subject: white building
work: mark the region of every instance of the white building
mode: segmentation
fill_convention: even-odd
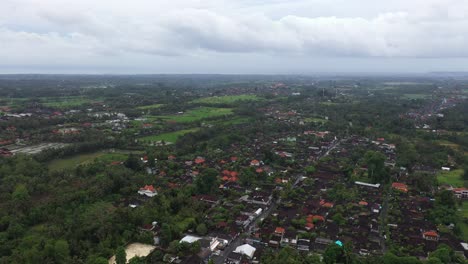
[[[237,253],[245,255],[251,259],[252,259],[256,250],[257,249],[248,244],[243,244],[245,245],[238,246],[234,252]]]

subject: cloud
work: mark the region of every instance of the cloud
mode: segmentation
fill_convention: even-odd
[[[7,0],[0,2],[0,56],[3,64],[48,63],[76,63],[104,61],[110,58],[127,57],[135,55],[196,57],[211,56],[218,54],[260,54],[272,56],[344,57],[367,58],[383,57],[388,58],[408,57],[412,58],[457,57],[468,57],[468,2],[451,0],[397,1],[386,9],[377,8],[373,1],[361,0],[359,5],[362,9],[367,3],[374,14],[361,14],[354,5],[358,2],[332,0],[328,1],[236,1],[220,0],[216,1],[176,0],[170,2],[143,0],[127,1],[119,0],[111,1]],[[334,11],[338,2],[349,6],[350,13],[343,13],[342,7],[338,12],[342,16],[307,16],[302,8],[315,5],[321,8],[328,14]],[[315,15],[321,10],[314,10]]]

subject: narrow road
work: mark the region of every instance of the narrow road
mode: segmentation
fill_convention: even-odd
[[[392,192],[392,191],[391,187],[384,198],[384,200],[382,206],[380,218],[381,218],[381,223],[379,226],[379,231],[380,239],[381,243],[382,253],[385,254],[387,250],[386,245],[385,232],[387,220],[388,212],[388,202]]]

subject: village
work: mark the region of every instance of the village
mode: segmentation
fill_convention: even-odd
[[[80,187],[84,186],[80,175],[109,176],[111,188],[106,188],[106,209],[128,217],[126,240],[112,240],[113,247],[125,248],[126,259],[146,259],[148,263],[201,263],[232,264],[263,263],[263,259],[291,249],[301,256],[316,257],[321,261],[327,259],[331,247],[354,255],[358,259],[387,256],[390,252],[396,256],[409,256],[425,262],[442,246],[448,246],[456,256],[468,257],[468,247],[464,234],[464,223],[453,210],[464,215],[468,190],[460,179],[463,172],[460,153],[463,147],[448,148],[452,135],[444,124],[448,112],[466,102],[452,90],[441,94],[440,89],[431,94],[437,98],[428,102],[402,99],[406,107],[387,105],[383,99],[380,111],[367,111],[381,90],[362,94],[361,86],[349,81],[324,89],[317,81],[304,83],[267,82],[259,86],[235,86],[224,90],[178,91],[179,96],[186,97],[175,105],[169,91],[159,91],[160,100],[147,100],[143,96],[128,94],[124,102],[80,98],[82,102],[61,107],[33,100],[23,108],[7,104],[1,108],[0,156],[5,159],[33,157],[47,165],[47,170],[54,175],[78,175],[70,183]],[[436,137],[438,145],[424,150],[427,141],[409,141],[410,135],[420,132],[426,137]],[[107,249],[104,259],[110,264],[117,263],[118,254]],[[444,179],[456,173],[456,182]],[[362,100],[362,109],[356,109],[357,100]],[[125,173],[126,179],[118,179],[118,173]],[[451,203],[450,211],[442,211]],[[441,192],[450,197],[442,199]]]

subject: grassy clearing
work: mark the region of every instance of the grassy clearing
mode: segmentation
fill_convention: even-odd
[[[460,208],[461,213],[462,217],[467,218],[468,218],[468,201],[463,201],[462,206]]]
[[[467,224],[462,221],[461,220],[458,224],[460,227],[462,235],[463,240],[467,241],[468,239],[468,224]]]
[[[140,140],[152,141],[153,142],[162,141],[174,143],[176,142],[178,138],[188,133],[195,132],[199,130],[199,128],[195,128],[191,129],[181,130],[178,131],[156,135],[141,137]]]
[[[52,161],[48,164],[48,168],[55,171],[60,170],[70,169],[78,166],[88,164],[98,160],[107,163],[114,161],[123,161],[127,158],[128,154],[126,153],[110,153],[101,151],[99,152],[89,153],[85,154],[81,154],[66,158],[60,159],[56,159]]]
[[[176,115],[156,116],[152,116],[148,119],[156,120],[160,119],[161,120],[171,122],[185,123],[190,122],[198,121],[206,118],[223,116],[232,114],[232,108],[223,108],[203,107],[195,108],[183,113],[183,114]]]
[[[463,175],[463,170],[461,169],[457,169],[459,170],[446,171],[442,171],[437,174],[437,179],[440,184],[449,184],[453,186],[454,187],[462,187],[464,186],[464,182],[461,178],[462,173]]]
[[[140,106],[136,108],[142,110],[147,110],[152,109],[159,108],[163,106],[163,104],[151,104],[153,105],[150,105]]]
[[[197,99],[192,101],[192,103],[215,104],[232,104],[241,101],[256,101],[263,100],[263,98],[261,98],[255,95],[233,95],[231,96],[218,96],[208,97]]]

